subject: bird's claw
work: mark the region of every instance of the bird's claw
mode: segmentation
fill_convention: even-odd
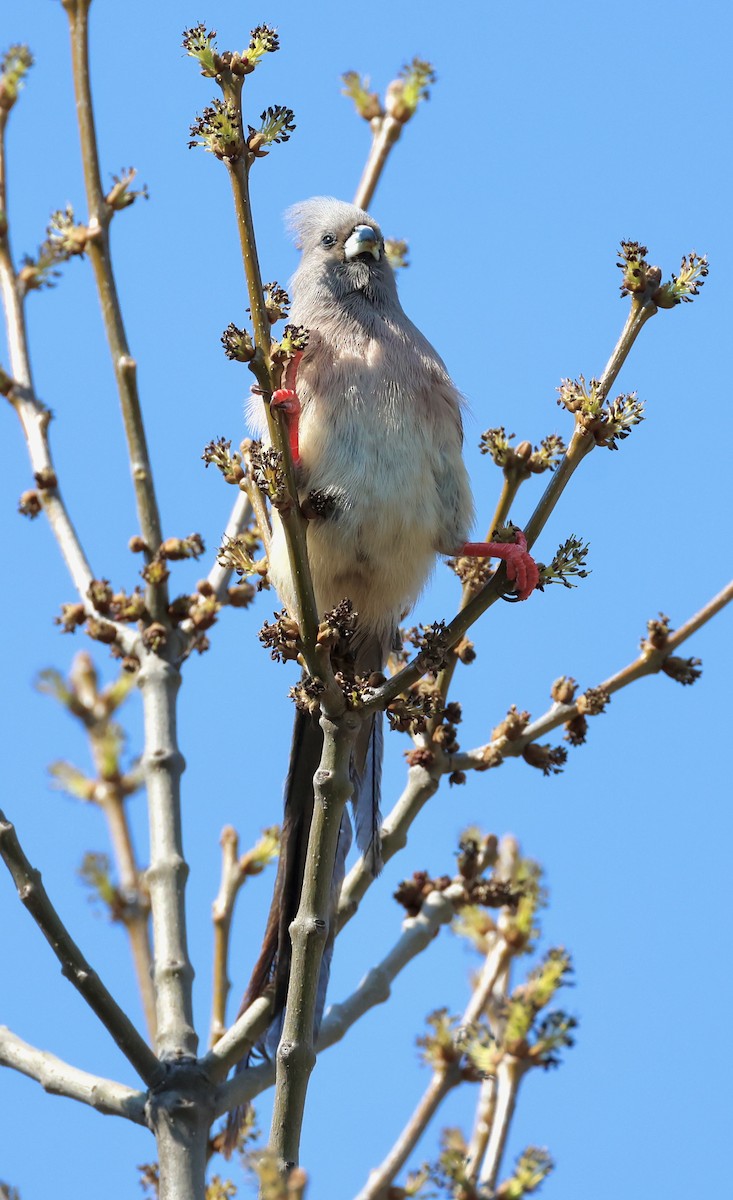
[[[288,417],[299,417],[301,410],[301,406],[296,392],[289,388],[280,388],[272,392],[271,399],[271,406],[279,409]]]
[[[495,557],[505,561],[507,580],[515,585],[515,596],[518,601],[526,600],[536,588],[539,581],[539,570],[534,560],[528,551],[526,537],[521,530],[515,528],[515,541],[511,543],[466,543],[460,553],[469,557]]]
[[[295,466],[300,463],[299,442],[299,419],[301,411],[301,405],[295,389],[297,371],[304,352],[298,351],[286,364],[284,372],[283,386],[273,391],[270,400],[270,406],[284,414],[292,459]]]

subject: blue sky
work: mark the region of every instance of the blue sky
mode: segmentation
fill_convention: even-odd
[[[246,85],[253,117],[271,102],[294,107],[298,130],[255,168],[253,190],[264,276],[285,281],[297,262],[280,217],[290,203],[316,193],[352,196],[368,147],[368,130],[338,93],[340,72],[358,68],[381,89],[414,53],[434,61],[440,81],[396,150],[371,209],[388,234],[409,240],[411,266],[399,279],[403,305],[442,354],[470,405],[466,449],[482,526],[494,508],[499,474],[476,450],[480,431],[499,424],[532,441],[571,429],[553,391],[562,377],[600,373],[625,318],[614,254],[621,237],[643,240],[667,277],[690,248],[709,254],[712,272],[699,299],[649,322],[618,384],[647,401],[647,419],[615,454],[593,452],[556,511],[537,550],[546,559],[570,532],[590,540],[592,575],[574,592],[555,587],[523,606],[496,605],[476,634],[478,661],[457,676],[454,695],[464,703],[463,747],[482,743],[511,703],[540,715],[558,674],[594,685],[633,658],[647,619],[663,609],[677,626],[728,581],[732,417],[725,377],[731,322],[730,14],[721,3],[512,4],[316,6],[277,3],[254,10],[222,0],[204,8],[95,1],[92,12],[94,84],[104,172],[135,163],[152,197],[115,219],[114,252],[132,351],[140,363],[140,381],[166,535],[202,532],[211,556],[223,529],[232,493],[199,459],[212,436],[242,437],[246,372],[223,359],[218,336],[231,320],[242,324],[247,304],[225,171],[211,156],[186,150],[188,124],[213,93],[180,48],[180,29],[201,19],[219,30],[219,46],[241,48],[262,19],[279,27],[282,47]],[[527,1080],[511,1135],[511,1155],[530,1143],[549,1146],[558,1164],[545,1195],[610,1200],[621,1192],[679,1198],[720,1188],[720,1148],[729,1132],[730,1040],[727,1036],[730,792],[725,725],[732,665],[730,614],[724,613],[684,650],[704,659],[703,679],[687,690],[659,676],[620,694],[555,779],[515,762],[437,796],[337,947],[330,995],[345,996],[400,933],[393,886],[414,870],[451,871],[457,835],[469,823],[513,834],[545,866],[552,902],[543,919],[543,945],[565,944],[574,954],[577,985],[564,1001],[581,1020],[578,1042],[559,1071]],[[84,640],[61,637],[52,618],[72,592],[48,528],[13,515],[17,497],[32,481],[14,415],[4,413],[2,492],[5,559],[6,810],[75,936],[114,994],[141,1019],[122,933],[94,912],[74,873],[86,849],[105,849],[101,817],[49,789],[46,765],[63,756],[86,766],[86,748],[69,720],[31,686],[38,669],[67,667]],[[275,604],[264,594],[254,611],[225,613],[212,634],[212,651],[187,665],[181,699],[185,839],[193,868],[188,893],[198,1023],[204,1038],[209,1010],[210,906],[218,884],[220,828],[233,822],[246,846],[277,817],[289,736],[291,671],[271,664],[255,635]],[[323,1055],[313,1079],[302,1157],[319,1200],[352,1196],[389,1147],[428,1082],[413,1045],[429,1010],[464,1008],[471,957],[446,933],[398,981],[391,1005],[369,1015],[342,1046]],[[52,439],[62,486],[97,574],[132,588],[137,567],[125,547],[136,526],[114,386],[88,264],[72,261],[55,291],[29,298],[29,323],[38,392],[55,413]],[[135,1164],[155,1157],[151,1137],[2,1073],[0,1174],[28,1199],[135,1195]],[[71,201],[84,217],[65,18],[59,3],[17,5],[2,21],[3,42],[28,41],[38,60],[9,129],[11,221],[15,257],[39,243],[50,211]],[[0,1023],[84,1068],[132,1082],[126,1063],[60,972],[1,875]],[[234,993],[245,983],[268,901],[266,878],[243,893],[234,936]],[[453,615],[456,581],[441,567],[415,614],[423,621]],[[470,1123],[476,1094],[468,1089],[453,1096],[416,1156],[434,1158],[439,1126]],[[401,790],[405,742],[389,738],[385,808]],[[124,710],[131,755],[141,748],[136,697]],[[202,568],[174,566],[176,589],[191,588]],[[142,800],[131,806],[142,857],[147,840]],[[525,487],[514,516],[527,519],[540,483]]]

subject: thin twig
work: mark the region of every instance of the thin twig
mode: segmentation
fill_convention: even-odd
[[[461,1072],[458,1059],[435,1072],[404,1129],[379,1167],[372,1171],[365,1186],[358,1194],[355,1200],[385,1200],[392,1181],[405,1163],[443,1101],[452,1089],[461,1082]]]
[[[402,1132],[378,1168],[372,1171],[365,1186],[355,1200],[384,1200],[389,1187],[412,1153],[438,1108],[448,1094],[462,1079],[460,1055],[456,1054],[455,1060],[448,1064],[443,1063],[435,1069],[429,1084]],[[460,1022],[460,1028],[469,1028],[474,1025],[482,1013],[497,981],[511,956],[511,951],[503,937],[498,937],[492,945],[486,957],[481,974]]]
[[[466,1152],[466,1178],[468,1182],[476,1183],[487,1149],[496,1113],[497,1091],[496,1075],[490,1075],[481,1083],[472,1136]],[[498,1039],[500,1030],[495,1014],[499,1011],[508,992],[514,955],[510,954],[504,957],[492,985],[490,993],[485,994],[481,1011],[487,1018],[493,1034]],[[519,846],[515,838],[506,835],[500,842],[498,859],[494,872],[495,878],[508,881],[514,879],[519,861]],[[494,940],[488,947],[490,952],[502,939],[506,919],[503,914],[499,919],[496,932],[488,936]]]
[[[146,1084],[153,1086],[161,1077],[161,1065],[157,1058],[87,962],[50,901],[42,882],[40,872],[32,867],[21,848],[14,827],[0,810],[0,853],[16,885],[21,900],[43,933],[61,965],[63,975],[76,987]]]
[[[525,1062],[507,1054],[502,1057],[497,1067],[496,1078],[496,1100],[495,1111],[488,1142],[488,1146],[479,1178],[481,1185],[485,1187],[489,1195],[493,1192],[501,1165],[511,1121],[515,1110],[520,1083],[528,1068]]]
[[[376,125],[368,158],[354,198],[354,205],[362,209],[368,209],[390,152],[402,133],[403,123],[388,114],[374,120],[373,126]]]
[[[125,901],[122,921],[128,937],[145,1018],[151,1041],[155,1042],[157,1029],[155,995],[152,977],[152,958],[149,931],[149,899],[142,885],[142,873],[138,865],[127,815],[126,798],[117,782],[108,781],[97,790],[98,800],[107,820],[109,834],[119,879],[119,887]]]
[[[236,895],[244,880],[244,872],[240,869],[238,859],[238,836],[233,827],[227,825],[222,832],[220,842],[222,849],[222,871],[219,891],[213,905],[214,943],[214,960],[212,974],[212,1011],[210,1027],[210,1046],[214,1046],[226,1032],[226,1003],[231,984],[228,975],[229,936]]]
[[[535,543],[576,469],[596,444],[577,421],[565,454],[551,478],[524,531],[529,548]],[[445,644],[447,648],[454,647],[465,635],[467,631],[499,598],[506,586],[505,567],[500,566],[488,583],[463,603],[458,613],[447,625],[445,631]],[[644,324],[658,309],[650,302],[642,304],[634,300],[620,337],[599,381],[599,397],[605,399]],[[418,680],[423,673],[419,654],[373,693],[363,707],[364,713],[383,708]]]
[[[94,575],[61,494],[49,440],[50,412],[37,397],[34,388],[28,345],[23,293],[19,286],[11,254],[9,235],[5,132],[9,111],[0,108],[0,211],[4,215],[0,229],[0,288],[5,316],[9,354],[9,363],[13,384],[8,398],[18,416],[27,446],[32,469],[38,485],[38,496],[75,588],[89,615],[99,616],[89,598],[88,591]],[[119,643],[129,654],[137,641],[137,634],[119,623],[103,620],[115,626]]]
[[[110,229],[113,210],[106,200],[102,185],[90,79],[88,44],[88,21],[90,0],[62,0],[69,20],[73,72],[83,169],[89,216],[88,226],[90,233],[86,248],[91,262],[98,290],[106,334],[110,349],[119,394],[141,534],[146,545],[148,558],[155,554],[162,541],[162,533],[137,384],[137,364],[130,352],[111,260]],[[167,584],[163,581],[148,587],[148,608],[155,620],[165,620],[167,607]]]
[[[385,863],[407,844],[407,835],[410,827],[423,807],[439,788],[441,772],[419,766],[414,766],[408,769],[407,786],[383,822],[381,833],[381,846],[382,858]],[[354,865],[346,877],[341,891],[337,913],[337,932],[341,930],[355,914],[362,899],[374,880],[374,874],[367,860],[362,857]]]
[[[23,1041],[5,1026],[0,1026],[0,1065],[11,1068],[39,1083],[48,1093],[67,1097],[88,1105],[103,1114],[123,1117],[140,1125],[146,1125],[145,1107],[147,1095],[117,1082],[87,1073],[65,1062],[51,1053],[34,1047]]]
[[[424,901],[419,914],[404,921],[401,935],[382,961],[368,971],[353,993],[343,1001],[330,1006],[321,1026],[316,1049],[319,1054],[344,1038],[351,1027],[376,1005],[383,1003],[389,998],[391,985],[396,977],[416,956],[434,943],[436,935],[442,926],[449,923],[455,914],[455,906],[466,893],[463,884],[455,883],[442,892],[431,892]],[[274,1083],[274,1064],[266,1063],[240,1074],[221,1088],[217,1096],[217,1115],[248,1101]],[[243,1046],[250,1046],[262,1030],[267,1027],[270,1010],[263,997],[254,1003],[226,1035],[226,1060],[232,1065],[241,1059]],[[224,1057],[224,1038],[203,1061],[213,1079],[214,1055]],[[252,1024],[257,1014],[257,1005],[264,1016],[252,1033]],[[241,1023],[246,1021],[242,1035],[236,1035]]]
[[[449,924],[456,912],[456,904],[466,897],[463,883],[453,883],[443,891],[433,891],[425,898],[417,916],[405,918],[400,937],[381,962],[369,970],[353,993],[344,1000],[331,1006],[322,1024],[317,1048],[319,1053],[342,1039],[353,1024],[372,1008],[387,1001],[391,994],[391,985],[398,974],[420,953],[433,943],[441,926]]]
[[[449,757],[436,756],[429,770],[421,765],[409,768],[405,790],[384,821],[382,832],[382,849],[385,862],[406,845],[410,827],[428,801],[438,791],[441,775],[456,770],[480,769],[485,767],[485,746]],[[659,652],[659,659],[653,656],[638,659],[602,684],[603,688],[611,693],[645,675],[660,670],[664,658],[733,600],[733,581],[669,636],[664,652]],[[339,933],[357,911],[362,899],[373,882],[373,875],[366,860],[360,857],[347,875],[341,893],[337,915],[337,928]],[[546,714],[529,724],[521,737],[502,748],[502,756],[519,755],[526,746],[577,715],[577,705],[554,705]]]
[[[268,401],[275,387],[269,364],[270,340],[270,322],[266,311],[249,194],[249,167],[243,154],[236,159],[227,162],[234,201],[255,337],[255,342],[258,352],[252,365],[263,393],[270,437],[273,445],[280,454],[288,491],[294,503],[279,513],[285,535],[298,608],[298,617],[306,664],[311,674],[316,677],[323,674],[323,665],[314,653],[318,616],[306,545],[306,523],[300,512],[294,467],[284,420],[280,413],[273,413]]]
[[[497,1096],[496,1075],[490,1075],[481,1082],[472,1134],[466,1153],[466,1180],[476,1185],[486,1152],[495,1117]]]
[[[656,649],[646,642],[640,656],[599,685],[600,689],[611,695],[645,676],[659,673],[672,652],[710,620],[724,607],[733,601],[733,580],[707,603],[702,609],[669,635],[663,648]],[[501,738],[476,749],[446,757],[438,767],[443,773],[455,771],[485,768],[487,751],[492,747],[500,750],[502,758],[520,756],[528,745],[577,716],[579,711],[580,696],[577,701],[567,704],[554,703],[544,714],[527,725],[521,735],[511,741]]]
[[[220,1083],[224,1080],[229,1070],[242,1060],[246,1051],[254,1045],[267,1028],[271,1019],[272,999],[270,994],[266,993],[251,1004],[247,1009],[206,1054],[200,1060],[200,1065],[214,1083]],[[250,1098],[249,1094],[241,1098],[233,1092],[234,1085],[253,1075],[253,1071],[241,1073],[219,1090],[216,1115],[220,1115]],[[274,1082],[274,1063],[270,1082]]]

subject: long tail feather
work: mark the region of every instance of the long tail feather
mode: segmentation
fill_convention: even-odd
[[[381,820],[380,804],[381,800],[381,780],[383,756],[383,716],[381,712],[374,715],[365,732],[366,749],[360,771],[358,761],[353,766],[354,792],[352,798],[354,817],[356,844],[369,865],[373,875],[377,875],[382,867],[380,834]]]

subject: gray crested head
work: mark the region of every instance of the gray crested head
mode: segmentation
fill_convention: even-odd
[[[379,225],[367,212],[351,204],[329,197],[316,197],[294,205],[286,214],[286,220],[302,253],[301,263],[293,279],[293,298],[298,307],[314,302],[316,290],[324,300],[324,292],[336,303],[349,305],[350,300],[366,302],[378,308],[398,303],[394,273],[384,251],[384,239]]]

